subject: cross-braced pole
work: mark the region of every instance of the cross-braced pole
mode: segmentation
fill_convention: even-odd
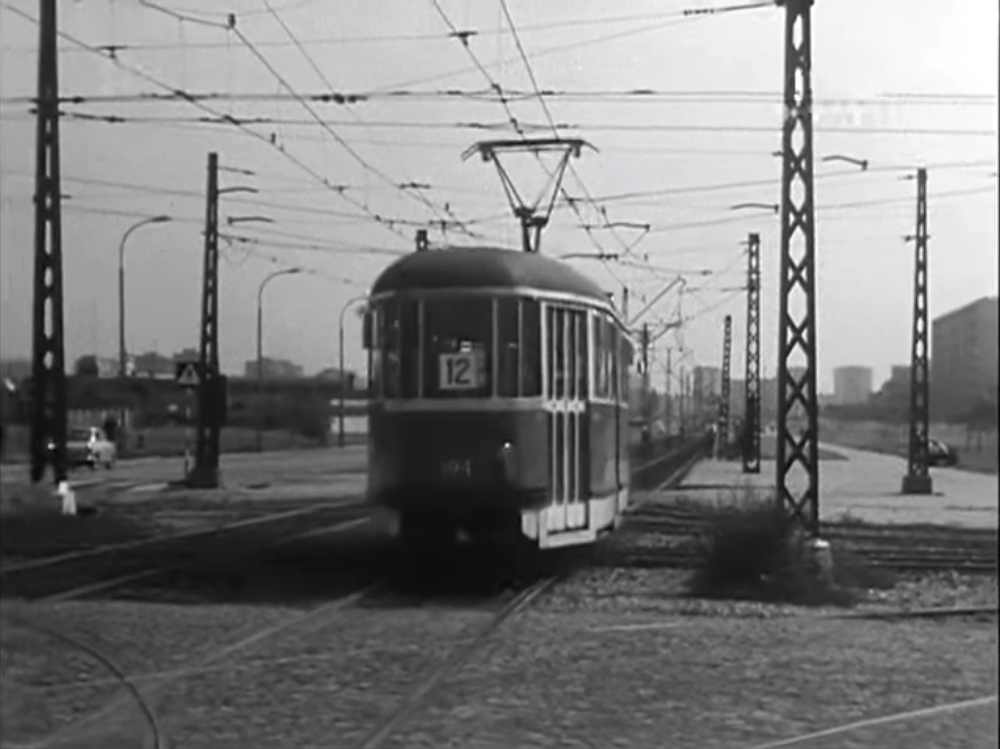
[[[743,472],[747,474],[756,474],[760,472],[760,239],[759,234],[751,233],[748,237],[747,304],[746,358],[744,412],[745,443],[743,447]]]
[[[729,314],[724,317],[724,336],[722,357],[720,397],[718,419],[718,430],[717,457],[725,458],[728,446],[729,426],[729,413],[731,382],[731,353],[732,331],[732,318]]]
[[[224,396],[222,389],[219,369],[218,340],[218,204],[219,197],[217,153],[208,154],[205,239],[200,340],[200,379],[198,389],[198,404],[195,465],[189,478],[189,483],[200,488],[210,488],[218,486],[222,400]]]
[[[914,290],[912,324],[909,445],[907,474],[903,478],[902,491],[907,494],[928,494],[932,492],[932,479],[928,470],[929,404],[928,321],[928,266],[927,231],[926,170],[922,168],[917,171],[917,202],[916,233],[912,238],[915,244]]]
[[[786,9],[785,46],[782,198],[781,203],[781,234],[778,387],[777,486],[780,500],[794,520],[813,537],[819,536],[819,500],[818,431],[816,380],[817,349],[815,303],[815,246],[811,69],[811,0],[777,0]],[[797,404],[806,424],[793,425],[789,417]]]
[[[673,414],[672,391],[672,352],[669,346],[666,350],[666,376],[664,386],[664,424],[666,435],[669,440],[673,435]]]
[[[39,21],[39,47],[35,190],[34,264],[31,427],[30,438],[31,456],[30,475],[33,483],[43,480],[47,464],[52,466],[55,483],[65,482],[67,476],[66,449],[66,391],[64,345],[60,158],[59,137],[57,37],[56,0],[41,0]]]

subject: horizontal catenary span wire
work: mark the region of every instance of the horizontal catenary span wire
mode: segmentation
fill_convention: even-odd
[[[231,116],[214,109],[201,102],[191,101],[192,105],[238,129],[245,134],[277,150],[279,154],[323,185],[330,186],[329,180],[268,136],[248,127]],[[123,62],[118,58],[63,31],[59,31],[59,36],[73,44],[89,51],[128,72],[163,90],[181,93],[177,88],[135,66]],[[376,222],[381,224],[394,234],[409,243],[411,239],[408,235],[384,224],[378,215],[371,212],[365,203],[353,199],[341,191],[330,189],[338,197],[365,212],[371,214]],[[39,21],[37,17],[23,11],[5,1],[2,6],[24,19],[37,25]]]
[[[290,127],[318,127],[316,120],[290,117],[241,117],[213,112],[214,117],[154,116],[139,116],[60,111],[63,121],[85,121],[108,124],[191,124],[195,123],[233,126],[268,125]],[[647,132],[764,133],[773,134],[781,131],[778,125],[744,125],[736,124],[716,125],[704,123],[688,124],[584,123],[556,123],[557,129],[574,131]],[[356,121],[323,119],[323,123],[331,127],[354,127],[429,130],[469,130],[491,132],[501,132],[511,129],[511,122],[445,121],[364,120]],[[965,128],[839,126],[816,125],[813,132],[839,133],[865,135],[898,135],[996,137],[996,130]],[[519,127],[526,132],[550,131],[553,127],[547,123],[529,123],[518,121]],[[8,114],[4,119],[13,120]],[[26,119],[31,113],[23,113]]]
[[[365,245],[356,245],[334,244],[320,237],[307,237],[312,242],[299,245],[285,242],[271,241],[265,238],[256,238],[232,234],[220,229],[220,237],[228,237],[238,242],[254,239],[265,245],[293,249],[318,250],[343,254],[354,254],[359,256],[372,255],[389,255],[398,257],[409,253],[406,250]],[[68,202],[62,206],[64,210],[89,214],[141,219],[154,217],[153,213],[123,210]],[[204,224],[204,218],[190,217],[173,217],[171,222],[198,225]]]
[[[759,91],[669,91],[642,88],[592,91],[543,89],[539,92],[504,88],[500,94],[494,89],[397,89],[368,93],[330,90],[316,93],[302,93],[300,98],[310,102],[343,105],[391,99],[397,101],[420,101],[448,99],[478,103],[498,103],[502,99],[512,102],[553,99],[591,103],[595,101],[668,104],[753,104],[782,105],[782,94]],[[69,105],[92,104],[132,104],[207,101],[274,103],[297,103],[300,97],[288,93],[268,92],[190,92],[190,97],[152,91],[115,94],[61,94],[59,103]],[[813,105],[841,105],[855,107],[903,106],[926,107],[978,106],[995,107],[998,97],[956,95],[950,99],[904,98],[889,98],[839,95],[813,98]],[[0,105],[33,104],[38,100],[35,96],[0,96]]]
[[[721,149],[661,147],[654,145],[634,146],[602,144],[601,150],[605,153],[674,154],[683,155],[711,154],[752,157],[761,157],[767,155],[765,151],[758,149]],[[405,139],[354,138],[352,142],[400,148],[437,149],[460,152],[467,147],[467,141],[463,140],[454,142]],[[183,131],[200,131],[208,129],[217,129],[220,123],[208,120],[184,122],[144,122],[130,123],[150,127]],[[286,141],[313,142],[327,142],[327,138],[297,133],[287,133],[282,137]],[[6,120],[15,121],[35,121],[30,115],[0,116],[0,125]],[[986,165],[995,165],[996,159],[980,162]],[[83,124],[91,120],[78,120],[77,123]]]
[[[700,221],[660,224],[651,227],[650,233],[661,233],[696,228],[703,228],[736,223],[752,224],[763,220],[774,221],[773,214],[763,213],[759,214],[735,215]],[[913,198],[892,198],[817,205],[816,212],[824,212],[828,210],[848,210],[883,205],[904,205]],[[135,218],[144,218],[154,215],[149,213],[111,209],[81,205],[68,200],[64,205],[64,209]],[[939,194],[937,198],[946,198],[995,193],[997,188],[992,186],[963,190],[957,190],[950,193]],[[190,217],[175,219],[175,221],[190,223],[203,223],[202,219]],[[253,227],[253,231],[275,231],[259,227]],[[309,237],[309,241],[324,241],[316,237]]]
[[[683,17],[683,10],[663,12],[607,16],[598,18],[579,18],[525,25],[519,28],[522,34],[531,34],[591,26],[606,26],[610,24]],[[341,45],[406,42],[438,42],[451,38],[450,34],[434,33],[331,36],[301,39],[301,44],[308,46],[337,46]],[[193,49],[229,49],[225,42],[146,42],[120,45],[108,44],[120,51],[165,51]],[[507,34],[503,29],[468,30],[473,37],[487,37]],[[292,46],[292,42],[270,41],[264,42],[260,46],[279,48]],[[239,16],[243,18],[266,14],[267,10],[240,11]],[[30,47],[16,47],[9,51],[17,53],[36,53],[37,49]],[[203,9],[184,9],[172,8],[176,11],[194,13],[204,13]],[[284,6],[275,9],[283,12],[298,9],[299,6]],[[322,2],[326,0],[307,0],[303,5],[313,2]],[[217,24],[223,24],[221,13]],[[66,51],[76,51],[69,47]]]
[[[439,33],[396,34],[357,36],[329,36],[301,39],[300,44],[307,46],[335,46],[351,44],[365,44],[399,42],[440,42],[453,37],[449,34]],[[608,24],[669,18],[675,19],[683,16],[683,10],[658,13],[636,14],[567,20],[534,24],[523,27],[522,32],[531,33],[589,26],[604,26]],[[110,43],[102,46],[120,51],[161,51],[211,49],[231,49],[225,42],[146,42],[144,43],[122,44]],[[482,37],[507,34],[505,30],[497,29],[467,30],[471,36]],[[294,46],[292,41],[268,41],[260,43],[262,47],[284,48]],[[26,53],[37,54],[37,47],[16,47],[8,50],[15,53]],[[239,12],[241,18],[265,14],[266,10]],[[209,23],[220,26],[224,25],[223,15],[219,14],[218,21]],[[70,47],[65,52],[80,51]],[[276,8],[280,11],[292,8]]]

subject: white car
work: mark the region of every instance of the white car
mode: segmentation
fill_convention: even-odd
[[[87,465],[94,470],[99,463],[109,469],[113,467],[117,457],[117,447],[115,443],[109,440],[102,429],[98,427],[76,427],[68,429],[66,446],[67,456],[67,461],[70,466]],[[49,449],[54,449],[54,444],[50,442]]]

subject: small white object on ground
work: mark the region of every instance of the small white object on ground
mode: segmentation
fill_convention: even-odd
[[[62,498],[62,514],[75,516],[77,513],[77,507],[75,493],[67,481],[60,481],[57,490],[56,494]]]

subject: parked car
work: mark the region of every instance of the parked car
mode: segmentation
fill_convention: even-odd
[[[117,457],[117,448],[115,443],[110,441],[101,427],[86,427],[69,429],[67,435],[67,461],[70,466],[87,465],[93,470],[99,463],[109,469],[113,467]],[[54,444],[50,442],[49,449],[54,449]]]
[[[957,450],[938,438],[930,438],[928,441],[928,466],[955,466],[958,462],[958,457]]]

